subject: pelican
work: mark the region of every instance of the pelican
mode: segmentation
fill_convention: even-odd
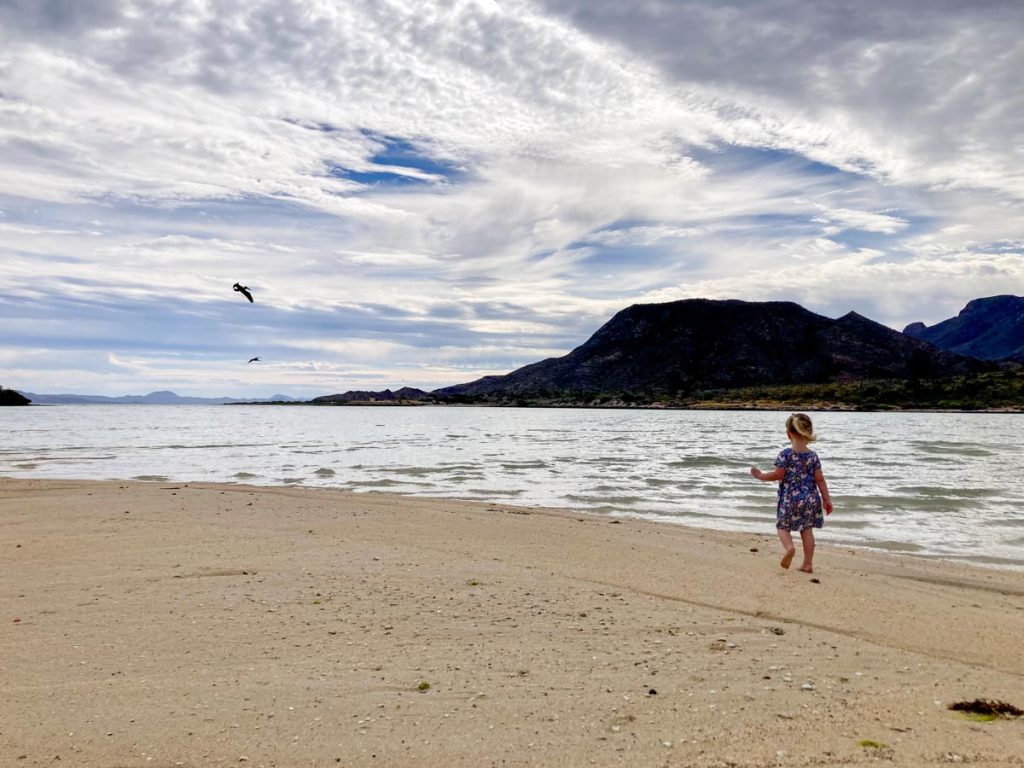
[[[242,285],[236,282],[233,286],[233,290],[241,293],[247,298],[250,303],[254,302],[253,298],[248,287]]]

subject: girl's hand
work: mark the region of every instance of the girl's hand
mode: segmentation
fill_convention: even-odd
[[[751,467],[750,472],[753,477],[760,480],[763,473],[759,468],[755,467]]]
[[[824,507],[827,515],[831,514],[833,510],[833,505],[831,499],[824,499]]]

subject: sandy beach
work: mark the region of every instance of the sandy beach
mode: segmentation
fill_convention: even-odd
[[[820,536],[814,577],[778,568],[780,549],[767,516],[764,535],[729,534],[659,524],[499,505],[288,487],[2,479],[0,486],[0,766],[507,766],[524,765],[749,766],[898,764],[1024,765],[1024,717],[980,721],[947,709],[958,700],[1000,699],[1024,708],[1024,574],[828,546],[828,529]]]

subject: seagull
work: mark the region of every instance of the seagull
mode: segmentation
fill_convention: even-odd
[[[236,282],[233,286],[233,290],[241,293],[247,298],[250,303],[254,302],[253,298],[248,288]]]
[[[256,356],[258,357],[254,357],[248,360],[248,363],[257,362],[255,361],[260,361],[260,357]]]

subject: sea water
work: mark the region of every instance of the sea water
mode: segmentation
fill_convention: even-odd
[[[46,406],[0,409],[0,476],[26,478],[128,479],[176,482],[207,481],[330,487],[576,509],[606,515],[629,516],[702,527],[773,534],[776,484],[756,482],[748,473],[752,464],[770,470],[778,451],[787,445],[783,412],[445,407],[161,406]],[[815,412],[816,445],[836,507],[818,540],[1024,570],[1024,416],[1011,414]]]

